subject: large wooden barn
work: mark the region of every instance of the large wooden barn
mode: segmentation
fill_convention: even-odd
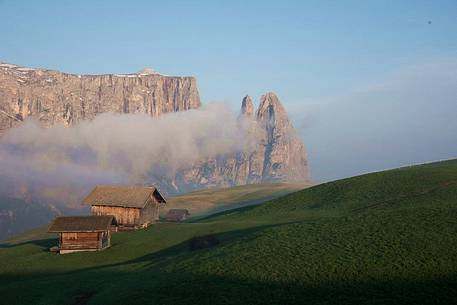
[[[83,251],[98,251],[110,247],[111,237],[111,230],[115,230],[116,222],[113,216],[73,216],[71,217],[57,217],[50,226],[48,232],[59,234],[59,249],[60,254]]]
[[[91,205],[91,211],[92,215],[113,215],[121,229],[134,228],[141,228],[146,227],[159,219],[159,207],[167,202],[155,187],[133,186],[97,186],[83,201],[84,204]]]

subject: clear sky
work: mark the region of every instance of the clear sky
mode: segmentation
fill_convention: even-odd
[[[457,156],[457,14],[457,1],[162,1],[20,1],[0,0],[0,61],[32,67],[42,67],[80,74],[127,73],[150,67],[164,74],[197,76],[202,102],[221,101],[238,108],[241,98],[248,93],[256,99],[267,90],[276,92],[300,129],[309,151],[313,176],[317,179],[330,179],[410,163]]]

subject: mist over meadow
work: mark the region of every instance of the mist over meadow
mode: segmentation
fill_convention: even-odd
[[[143,114],[101,114],[91,121],[85,121],[70,128],[60,125],[49,128],[41,127],[37,121],[30,119],[19,126],[8,130],[0,139],[0,166],[2,173],[0,180],[0,194],[15,197],[39,199],[74,204],[86,193],[97,184],[148,184],[172,179],[178,170],[190,168],[194,164],[208,158],[242,151],[249,152],[255,148],[256,139],[252,121],[240,117],[234,112],[229,110],[222,104],[213,103],[196,110],[166,114],[156,118]]]

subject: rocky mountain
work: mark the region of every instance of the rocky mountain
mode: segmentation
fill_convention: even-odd
[[[167,113],[199,108],[201,105],[195,77],[175,77],[162,75],[150,69],[146,69],[134,74],[78,75],[43,69],[31,69],[9,64],[0,64],[0,132],[19,124],[28,117],[34,117],[46,126],[52,126],[57,123],[62,123],[67,126],[71,126],[79,122],[92,119],[98,114],[106,112],[123,113],[147,113],[154,117]],[[284,108],[275,93],[267,93],[261,97],[259,106],[256,111],[251,97],[247,96],[243,99],[240,115],[240,122],[251,121],[257,141],[256,147],[248,152],[240,151],[235,154],[218,156],[189,165],[188,169],[179,171],[175,178],[153,179],[148,183],[157,183],[170,192],[180,192],[209,187],[241,185],[245,184],[277,181],[304,180],[308,178],[307,158],[304,144],[296,134]]]
[[[221,156],[204,161],[194,166],[189,170],[180,172],[172,185],[182,190],[191,190],[196,188],[241,185],[247,184],[284,181],[303,181],[309,179],[307,156],[304,144],[297,134],[276,94],[270,92],[262,96],[257,110],[254,114],[254,106],[251,96],[243,97],[240,115],[240,119],[253,120],[258,141],[256,148],[251,153],[239,152],[234,155]]]
[[[118,113],[145,113],[155,117],[165,113],[183,111],[200,108],[201,104],[195,78],[166,76],[147,68],[134,74],[79,75],[43,69],[31,69],[9,64],[0,64],[0,138],[5,130],[22,123],[26,118],[33,117],[46,127],[61,124],[70,127],[84,120],[90,120],[99,114],[107,112]],[[256,139],[252,148],[216,156],[190,164],[187,169],[180,169],[175,176],[159,177],[155,176],[145,177],[143,183],[158,185],[162,191],[169,194],[205,188],[282,181],[302,181],[308,179],[308,167],[305,146],[297,134],[277,96],[273,93],[267,93],[261,97],[257,111],[250,96],[243,98],[238,123],[248,126],[248,134]],[[53,189],[48,185],[44,188],[40,185],[9,185],[2,182],[3,190],[10,190],[6,193],[0,193],[0,236],[0,240],[49,221],[57,214],[82,213],[77,204],[84,195],[75,185],[67,185],[68,189]],[[63,193],[71,195],[62,196],[62,200],[53,202],[34,197],[40,192],[59,194]],[[79,187],[88,189],[92,187],[83,183]]]
[[[196,79],[192,77],[174,77],[162,75],[150,69],[146,69],[134,74],[78,75],[43,69],[32,69],[4,63],[0,63],[0,132],[19,123],[28,117],[33,116],[46,126],[51,126],[57,123],[62,123],[68,126],[78,123],[82,120],[94,118],[97,114],[106,112],[125,113],[146,113],[155,117],[164,113],[188,110],[200,107],[200,100],[197,88]]]

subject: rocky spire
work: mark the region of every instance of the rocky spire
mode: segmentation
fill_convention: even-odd
[[[307,159],[305,147],[302,141],[298,136],[284,108],[278,98],[274,93],[270,92],[261,96],[260,104],[256,114],[256,119],[263,133],[262,143],[264,148],[260,149],[263,156],[263,167],[261,175],[262,181],[289,180],[304,180],[308,178],[308,172]]]
[[[242,115],[252,116],[254,112],[254,107],[252,99],[249,95],[246,95],[243,99],[242,101],[241,112]]]
[[[306,151],[303,142],[297,134],[284,108],[276,95],[270,92],[263,95],[255,115],[252,100],[248,95],[243,98],[240,117],[251,114],[252,132],[255,136],[254,148],[223,157],[209,159],[189,171],[182,174],[181,183],[188,186],[196,185],[203,186],[225,186],[284,181],[305,181],[309,179]]]
[[[275,93],[269,92],[261,96],[259,107],[257,111],[257,119],[261,120],[267,118],[280,118],[284,120],[289,121],[285,110]]]
[[[93,75],[77,75],[42,69],[31,69],[8,64],[0,63],[0,133],[19,124],[29,116],[34,116],[45,126],[51,126],[62,123],[71,126],[85,120],[90,120],[103,112],[118,113],[145,113],[155,117],[167,113],[199,108],[200,101],[195,77],[175,77],[154,74],[154,70],[146,69],[135,74]],[[176,178],[171,180],[153,179],[164,182],[162,187],[182,191],[190,191],[200,187],[227,186],[276,181],[307,180],[308,172],[305,146],[295,130],[277,96],[270,91],[262,96],[256,112],[251,97],[247,95],[243,98],[239,123],[248,128],[249,136],[253,136],[252,145],[237,152],[221,156],[215,156],[195,163],[189,168],[178,172]]]

